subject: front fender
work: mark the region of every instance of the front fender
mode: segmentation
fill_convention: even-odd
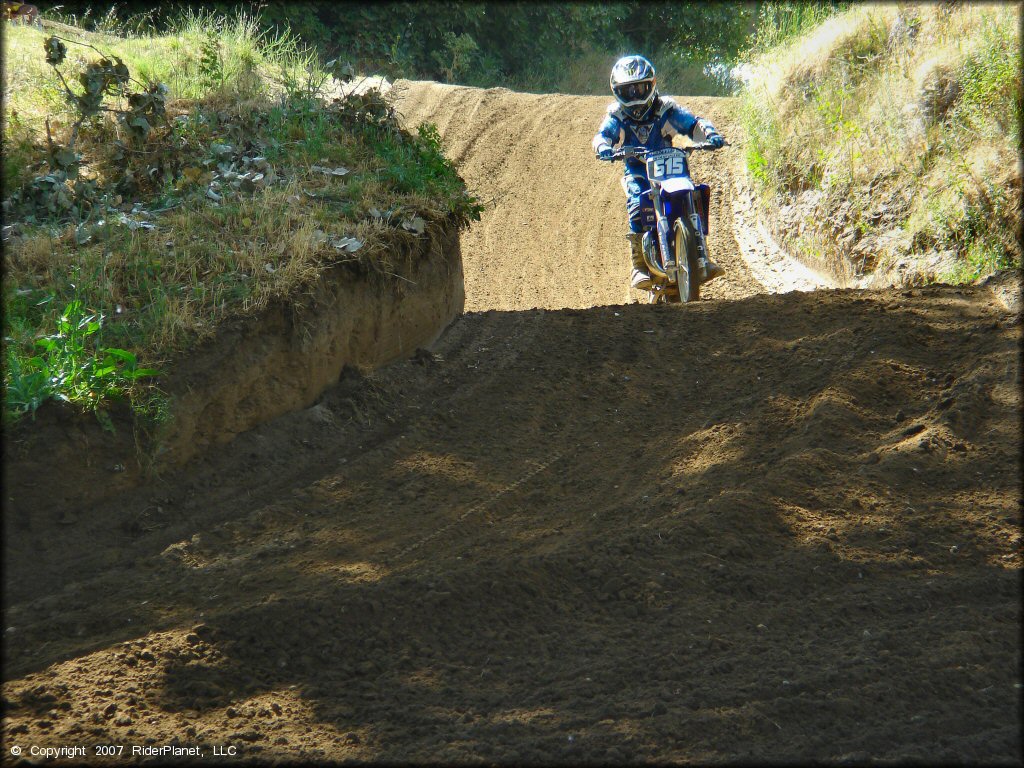
[[[692,181],[685,177],[678,177],[665,180],[660,185],[663,194],[672,194],[677,192],[692,191],[696,188]]]

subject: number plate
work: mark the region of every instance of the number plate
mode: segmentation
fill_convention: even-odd
[[[648,178],[656,180],[686,175],[685,154],[675,149],[671,149],[648,156],[647,161]]]

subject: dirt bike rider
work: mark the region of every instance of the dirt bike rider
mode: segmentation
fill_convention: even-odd
[[[610,77],[610,87],[618,102],[609,105],[606,116],[593,140],[593,148],[599,160],[610,160],[615,146],[642,147],[655,150],[672,146],[672,137],[678,134],[693,138],[695,130],[699,128],[705,140],[717,148],[724,146],[724,140],[709,120],[697,117],[668,98],[660,97],[656,84],[656,76],[654,66],[643,56],[631,55],[620,58],[613,66]],[[631,287],[647,291],[653,285],[642,251],[642,195],[651,188],[645,173],[644,161],[629,156],[625,162],[623,185],[626,192],[630,231],[627,237],[630,243],[632,266]],[[723,274],[724,270],[709,259],[706,267],[707,281]]]

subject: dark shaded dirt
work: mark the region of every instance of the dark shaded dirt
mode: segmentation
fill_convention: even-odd
[[[1021,763],[1020,321],[985,286],[754,295],[737,266],[714,298],[685,307],[630,304],[581,307],[473,311],[460,318],[431,350],[370,374],[347,370],[315,405],[242,434],[212,456],[99,506],[84,505],[63,525],[45,508],[6,521],[4,745],[165,745],[235,746],[249,761],[342,760],[449,763],[828,762]]]

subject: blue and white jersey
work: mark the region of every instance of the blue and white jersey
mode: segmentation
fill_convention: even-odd
[[[626,114],[617,101],[609,105],[606,116],[592,142],[595,155],[604,146],[615,148],[622,146],[644,147],[651,150],[657,150],[671,146],[673,135],[684,135],[691,138],[699,120],[690,112],[670,98],[660,96],[644,121],[637,121]],[[644,174],[644,162],[636,158],[627,158],[625,162],[627,175]]]

